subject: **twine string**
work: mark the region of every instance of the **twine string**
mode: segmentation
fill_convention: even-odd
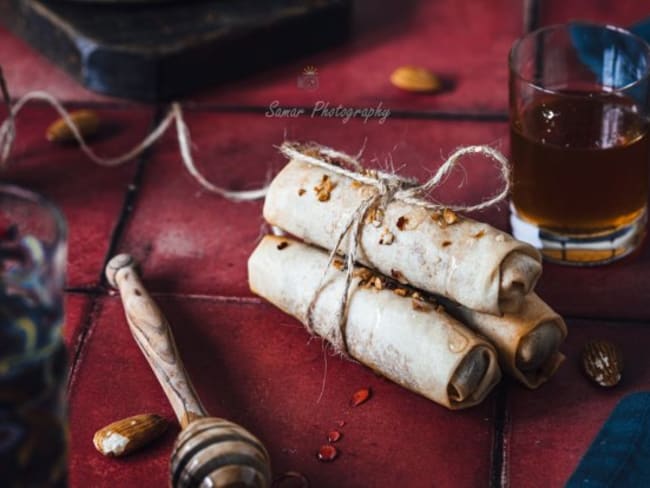
[[[0,167],[6,167],[16,138],[16,118],[18,114],[27,103],[34,101],[45,102],[54,108],[71,132],[79,147],[90,160],[99,165],[106,167],[115,167],[134,159],[140,155],[163,136],[173,122],[176,122],[178,144],[182,160],[187,171],[205,190],[234,201],[249,201],[263,198],[267,192],[267,187],[250,190],[232,191],[213,184],[198,170],[191,153],[191,137],[189,129],[185,123],[181,106],[178,102],[173,102],[169,110],[165,116],[151,132],[137,145],[125,153],[116,157],[102,157],[96,154],[87,144],[84,138],[68,112],[54,96],[44,91],[32,91],[21,97],[13,106],[0,68],[0,90],[8,110],[8,116],[0,126]]]
[[[507,159],[500,152],[489,146],[483,145],[462,147],[457,150],[445,161],[431,178],[421,185],[415,180],[377,170],[366,170],[357,157],[313,143],[305,145],[286,141],[279,148],[280,152],[290,159],[316,166],[359,183],[373,187],[376,191],[373,195],[363,200],[352,213],[337,238],[315,292],[308,306],[306,328],[310,333],[314,333],[313,317],[316,304],[326,284],[328,272],[340,250],[345,237],[349,236],[345,252],[345,279],[337,316],[340,339],[333,347],[340,354],[349,357],[346,334],[347,312],[354,269],[364,224],[369,210],[378,207],[383,210],[393,201],[399,201],[406,204],[430,210],[448,209],[468,212],[486,209],[495,205],[506,198],[510,189],[510,170]],[[502,186],[496,194],[473,205],[446,205],[426,200],[426,196],[438,187],[444,179],[455,167],[463,157],[473,154],[481,155],[497,162]]]

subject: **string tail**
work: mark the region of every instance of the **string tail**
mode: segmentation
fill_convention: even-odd
[[[5,167],[8,162],[16,136],[16,127],[15,120],[18,114],[26,104],[32,101],[39,101],[47,103],[57,112],[71,132],[81,150],[90,160],[99,165],[107,167],[118,166],[136,158],[162,137],[172,123],[176,122],[177,134],[181,158],[188,172],[202,187],[208,191],[234,201],[250,201],[262,198],[266,195],[267,187],[250,190],[236,191],[226,189],[215,185],[206,179],[197,169],[191,154],[191,141],[189,129],[185,123],[180,104],[176,102],[172,104],[170,109],[166,115],[158,124],[155,129],[133,148],[120,156],[110,158],[98,156],[89,146],[68,112],[55,97],[45,91],[35,91],[27,93],[12,106],[4,78],[0,68],[0,89],[8,109],[8,115],[0,127],[0,166]]]

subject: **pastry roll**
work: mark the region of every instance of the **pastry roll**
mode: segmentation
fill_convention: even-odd
[[[548,380],[564,360],[564,355],[558,351],[567,334],[567,329],[563,319],[546,304],[533,292],[525,297],[522,307],[518,313],[514,314],[507,313],[501,317],[477,312],[447,302],[443,302],[447,311],[456,318],[491,341],[498,351],[500,364],[504,371],[508,373],[530,388],[536,388]]]
[[[312,327],[314,332],[334,345],[337,350],[348,352],[351,357],[405,387],[451,409],[465,408],[481,402],[501,377],[495,348],[435,305],[384,287],[382,279],[365,268],[356,268],[353,276],[347,309],[342,328],[338,317],[345,280],[341,262],[336,262],[327,271],[326,280],[321,290],[317,289],[330,257],[325,251],[286,237],[266,236],[251,255],[248,264],[249,284],[252,291],[309,326],[307,314],[310,303],[318,292],[312,314]]]
[[[361,264],[425,291],[448,297],[468,308],[497,315],[518,310],[527,294],[533,289],[541,273],[541,256],[537,250],[486,224],[458,216],[450,211],[435,211],[394,200],[383,209],[370,209],[363,225],[356,258]],[[375,193],[376,189],[319,167],[294,160],[289,162],[271,183],[265,200],[264,217],[270,223],[309,243],[332,250],[348,221],[360,204]],[[339,252],[346,252],[348,235]]]

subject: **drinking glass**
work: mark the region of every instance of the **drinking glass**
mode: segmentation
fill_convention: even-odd
[[[510,53],[510,76],[509,80],[511,157],[513,168],[511,223],[514,236],[539,248],[547,259],[564,263],[584,265],[610,262],[630,253],[641,244],[646,229],[650,151],[648,115],[650,110],[650,47],[640,38],[625,30],[613,26],[584,23],[570,23],[541,28],[516,41]]]
[[[4,487],[65,487],[67,482],[67,433],[65,387],[67,378],[66,355],[61,333],[63,321],[63,292],[66,257],[66,225],[61,213],[47,200],[29,191],[8,185],[0,185],[0,485]]]

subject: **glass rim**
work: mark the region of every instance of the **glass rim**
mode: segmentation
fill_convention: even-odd
[[[541,86],[533,80],[526,77],[513,67],[513,63],[514,53],[524,40],[532,38],[539,35],[544,32],[562,29],[566,30],[572,26],[578,26],[595,28],[612,31],[635,40],[644,51],[648,62],[644,74],[637,79],[623,86],[602,91],[609,93],[619,93],[630,89],[650,78],[650,44],[641,37],[634,33],[624,28],[610,24],[603,24],[595,22],[577,21],[572,21],[565,23],[559,23],[541,27],[527,33],[515,40],[509,52],[508,59],[508,65],[510,74],[538,90],[553,94],[558,94],[560,90],[545,87]]]
[[[45,197],[40,194],[28,189],[12,184],[0,183],[0,196],[7,195],[44,208],[52,217],[55,229],[55,245],[62,243],[66,243],[68,234],[68,230],[65,218],[62,212],[55,204]]]

